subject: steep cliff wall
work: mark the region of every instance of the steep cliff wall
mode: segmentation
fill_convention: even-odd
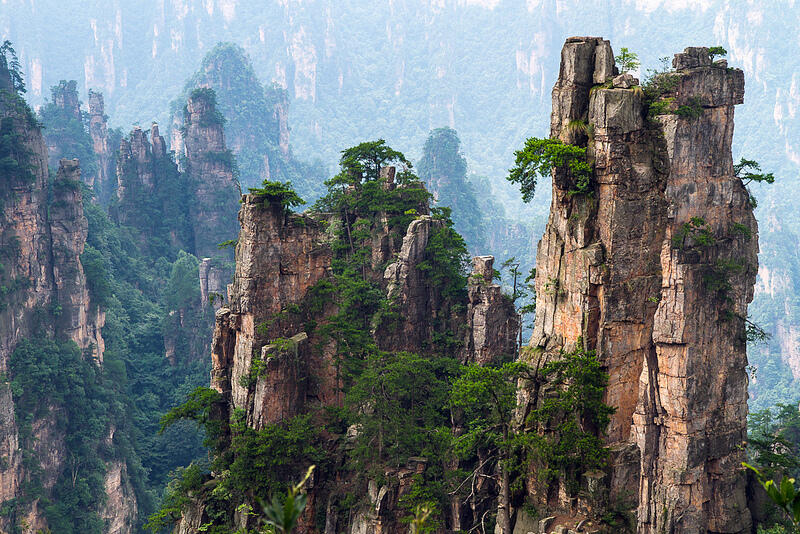
[[[136,126],[128,137],[121,140],[116,165],[116,200],[110,207],[111,214],[120,224],[132,227],[138,231],[140,244],[154,256],[162,255],[169,256],[173,250],[183,249],[191,252],[195,251],[193,226],[189,214],[189,200],[192,196],[189,178],[179,172],[171,154],[167,152],[165,139],[160,135],[158,125],[154,123],[148,133]]]
[[[11,388],[11,384],[29,384],[36,377],[16,375],[14,371],[31,363],[27,356],[14,358],[15,351],[25,343],[25,350],[47,339],[70,340],[77,345],[77,356],[90,369],[102,365],[105,345],[101,332],[106,314],[91,299],[81,259],[87,237],[88,225],[84,213],[78,160],[61,159],[55,180],[48,185],[47,149],[39,127],[23,100],[17,94],[5,93],[0,98],[0,133],[5,141],[3,157],[9,156],[17,165],[5,165],[0,173],[0,228],[0,369],[5,377],[0,387],[0,455],[4,460],[0,466],[0,501],[13,512],[0,518],[0,528],[6,530],[18,527],[25,521],[32,530],[49,528],[40,498],[51,498],[75,452],[69,412],[73,408],[50,398],[35,399],[23,409],[15,404],[29,398],[32,392]],[[126,473],[125,459],[109,459],[106,464],[106,504],[95,502],[94,512],[110,522],[108,532],[129,532],[136,519],[136,498]],[[55,364],[60,355],[51,348],[38,376],[42,386],[52,378],[47,367]],[[65,93],[63,105],[77,109],[77,98]],[[68,384],[79,389],[81,384]],[[71,381],[80,379],[72,374]],[[40,496],[34,495],[39,486]]]
[[[90,90],[88,94],[88,104],[89,108],[88,119],[88,129],[92,142],[92,146],[97,159],[97,171],[93,181],[86,180],[89,185],[94,187],[95,192],[103,205],[108,204],[114,184],[116,152],[117,148],[109,138],[107,122],[108,118],[105,114],[105,107],[102,93]]]
[[[750,521],[739,464],[746,432],[746,391],[744,323],[757,272],[757,228],[744,186],[733,174],[730,146],[733,129],[733,105],[743,102],[743,73],[720,62],[712,64],[707,48],[692,48],[676,56],[667,86],[656,94],[644,92],[630,75],[617,76],[610,44],[599,38],[569,38],[563,48],[559,78],[553,90],[551,137],[584,146],[595,168],[591,195],[572,194],[574,178],[563,168],[554,171],[550,217],[537,253],[537,314],[527,358],[536,369],[574,349],[581,339],[585,348],[594,351],[610,377],[604,401],[616,409],[604,438],[611,451],[609,468],[601,483],[614,499],[620,498],[638,511],[638,532],[749,532]],[[529,494],[543,506],[578,512],[592,506],[557,484],[541,489],[535,474],[528,480]],[[519,394],[529,410],[541,404],[548,386],[535,381],[523,384]]]
[[[48,399],[37,399],[37,412],[21,414],[15,403],[25,392],[11,389],[11,381],[19,382],[11,364],[12,356],[22,343],[48,338],[71,340],[97,367],[103,362],[104,342],[100,332],[105,318],[103,311],[92,304],[81,259],[87,235],[87,222],[83,212],[78,160],[61,160],[55,181],[48,186],[47,150],[40,130],[24,101],[17,94],[5,93],[0,98],[0,134],[5,139],[4,149],[16,165],[3,166],[0,193],[2,230],[0,241],[0,368],[5,378],[0,388],[0,455],[4,460],[0,466],[0,501],[13,510],[0,520],[3,530],[26,521],[32,529],[45,529],[47,525],[39,498],[27,492],[39,483],[45,497],[49,497],[67,465],[69,447],[65,443],[63,407]],[[109,486],[109,499],[116,503],[119,513],[98,511],[121,526],[114,532],[129,531],[135,518],[136,502],[127,479],[121,476],[118,484]],[[124,471],[124,461],[111,460],[109,470]],[[128,493],[121,498],[116,493],[121,487]]]

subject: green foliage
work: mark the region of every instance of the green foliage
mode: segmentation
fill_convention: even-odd
[[[15,182],[26,185],[32,183],[35,178],[30,160],[30,152],[23,141],[22,136],[16,128],[13,117],[3,117],[0,121],[0,173],[5,177],[0,186],[0,204],[11,194],[11,187]],[[0,101],[4,100],[4,95],[0,95]]]
[[[496,366],[481,366],[473,363],[465,367],[463,372],[453,383],[450,395],[450,401],[453,407],[463,410],[464,432],[454,440],[454,451],[460,458],[469,458],[480,449],[490,450],[495,449],[503,451],[502,460],[509,462],[513,445],[511,438],[511,426],[516,405],[516,383],[518,378],[529,373],[529,367],[521,362],[514,362]]]
[[[231,501],[242,500],[248,495],[258,501],[266,501],[270,496],[282,491],[293,477],[311,464],[318,464],[324,461],[324,453],[318,446],[318,431],[310,414],[295,417],[279,424],[268,425],[259,431],[249,427],[241,420],[242,414],[234,414],[231,427],[232,434],[230,448],[225,455],[217,457],[215,463],[218,468],[230,470],[223,483],[233,496]]]
[[[19,94],[24,94],[26,90],[21,70],[21,66],[15,50],[9,40],[5,40],[0,47],[0,76],[3,76],[6,72],[9,77],[11,84],[10,90]],[[1,84],[0,89],[6,89]]]
[[[307,501],[307,495],[301,491],[305,484],[311,476],[315,466],[313,465],[309,467],[304,478],[297,484],[290,485],[286,497],[282,500],[275,494],[269,504],[264,504],[262,508],[264,513],[266,524],[274,528],[276,532],[286,534],[291,533],[296,525],[305,508]]]
[[[317,198],[321,191],[321,185],[327,172],[319,160],[311,164],[298,161],[291,152],[286,153],[285,139],[280,136],[286,133],[289,126],[285,123],[290,100],[287,90],[274,84],[263,86],[251,63],[250,59],[241,47],[232,43],[223,42],[217,44],[206,54],[196,74],[187,81],[183,95],[173,103],[173,115],[177,114],[194,88],[202,86],[213,88],[218,111],[225,117],[225,135],[229,145],[237,147],[236,158],[243,183],[247,186],[257,186],[265,174],[280,182],[291,181],[303,198]]]
[[[102,208],[90,200],[91,195],[84,193],[84,213],[88,221],[87,245],[81,259],[86,274],[92,302],[101,305],[107,317],[103,333],[106,346],[103,368],[119,390],[114,400],[116,428],[115,441],[119,441],[120,456],[126,458],[130,477],[135,489],[141,519],[153,511],[155,501],[169,481],[169,471],[207,455],[194,422],[176,422],[159,434],[159,420],[169,407],[179,404],[195,387],[208,381],[209,365],[206,358],[197,357],[206,353],[203,347],[210,329],[210,316],[201,309],[195,266],[197,259],[184,254],[175,269],[167,257],[149,255],[158,247],[143,246],[136,233],[111,221]],[[191,301],[196,296],[196,304],[170,316],[166,302],[168,294],[174,305]],[[174,367],[165,356],[165,332],[174,339]],[[177,256],[176,251],[165,243],[163,252]],[[185,295],[180,294],[192,284],[192,289]]]
[[[73,80],[61,80],[58,85],[51,87],[51,100],[41,107],[39,111],[39,119],[45,127],[43,134],[48,145],[56,147],[56,151],[50,154],[49,163],[51,167],[57,167],[59,158],[77,158],[80,163],[81,170],[84,175],[95,175],[98,170],[97,156],[94,151],[92,140],[84,123],[85,118],[81,115],[73,116],[73,110],[60,106],[59,102],[69,102],[74,99],[77,103],[77,83]]]
[[[732,287],[730,280],[730,276],[741,272],[744,268],[744,264],[735,259],[718,259],[715,264],[707,267],[703,275],[703,286],[709,293],[716,294],[725,298],[728,292]]]
[[[121,159],[119,180],[126,192],[122,199],[113,198],[108,210],[115,222],[126,228],[122,231],[138,233],[135,246],[142,249],[142,255],[152,260],[163,257],[169,261],[175,260],[178,249],[182,248],[188,251],[196,250],[194,230],[189,213],[190,206],[197,203],[194,194],[194,186],[191,173],[180,173],[172,158],[169,154],[163,158],[153,158],[150,168],[141,168],[136,161]],[[145,188],[138,177],[140,172],[148,172],[153,174],[153,188]]]
[[[197,258],[181,249],[174,263],[172,264],[170,276],[165,291],[165,302],[168,309],[173,310],[186,309],[199,302],[200,298],[200,290],[198,282],[199,278],[199,262]]]
[[[714,245],[716,240],[710,227],[702,217],[692,217],[690,220],[682,224],[676,231],[672,238],[672,247],[682,249],[693,246],[706,247]]]
[[[427,243],[425,259],[416,267],[427,274],[428,278],[434,286],[441,289],[441,294],[447,299],[455,300],[466,296],[465,290],[467,279],[465,273],[469,258],[464,239],[455,231],[453,222],[450,216],[450,208],[434,208],[432,212],[434,219],[442,221],[441,225],[432,230]]]
[[[199,117],[199,125],[205,128],[218,125],[221,126],[225,124],[225,117],[217,108],[217,102],[216,93],[214,89],[206,87],[192,89],[189,98],[194,101],[203,101],[208,110]],[[188,117],[188,109],[184,112]]]
[[[759,163],[753,160],[748,160],[742,157],[739,162],[734,165],[734,175],[742,181],[743,185],[748,186],[751,182],[773,184],[775,180],[774,173],[753,172],[756,171],[761,171],[761,167]]]
[[[781,475],[795,477],[800,476],[800,413],[795,405],[789,404],[778,404],[774,408],[751,412],[748,418],[748,428],[747,453],[748,461],[757,467],[764,476],[771,478]]]
[[[621,73],[626,73],[637,70],[640,65],[638,55],[625,47],[620,48],[620,54],[613,58],[618,66]]]
[[[105,461],[112,460],[118,451],[116,442],[109,449],[105,444],[108,425],[120,413],[115,413],[118,408],[115,398],[119,391],[108,375],[95,362],[85,359],[73,341],[58,342],[43,335],[21,342],[12,354],[9,363],[10,386],[14,397],[15,414],[20,434],[20,447],[29,452],[34,446],[33,422],[51,416],[64,442],[65,465],[50,493],[52,500],[44,502],[44,512],[50,526],[54,531],[67,533],[102,533],[103,523],[98,514],[99,496],[103,495]],[[42,492],[38,457],[26,453],[24,462],[34,477],[25,497],[34,498]]]
[[[785,476],[777,483],[771,479],[765,480],[763,475],[755,467],[743,462],[743,466],[753,471],[769,497],[776,506],[784,512],[793,525],[795,529],[800,529],[800,487],[796,487],[795,483],[795,479]]]
[[[716,56],[724,56],[728,53],[726,49],[720,46],[713,46],[708,49],[709,56],[713,62]]]
[[[549,139],[529,138],[522,150],[515,151],[515,164],[509,171],[508,181],[520,185],[523,201],[528,202],[533,198],[538,176],[546,177],[553,168],[565,168],[570,174],[573,180],[573,187],[569,194],[586,194],[590,192],[590,182],[592,174],[592,167],[586,160],[586,148],[565,144],[557,139]]]
[[[458,372],[458,364],[454,358],[429,358],[403,352],[397,353],[381,353],[369,357],[364,369],[348,392],[347,402],[360,429],[353,457],[359,469],[385,465],[402,466],[409,456],[440,456],[447,446],[446,437],[449,431],[449,414],[441,408],[447,405],[450,381]]]
[[[703,109],[702,102],[699,97],[691,97],[687,104],[680,105],[674,112],[674,114],[686,119],[691,120],[698,118],[702,115]]]
[[[731,234],[735,236],[740,235],[744,237],[745,241],[749,241],[752,237],[752,232],[748,226],[737,222],[733,222],[731,230]]]
[[[392,164],[399,164],[411,169],[411,164],[404,155],[388,146],[382,138],[376,141],[364,142],[342,151],[340,162],[341,172],[330,181],[332,185],[342,184],[357,185],[365,181],[377,181],[380,177],[381,169]]]
[[[657,69],[648,69],[642,89],[644,91],[645,101],[650,103],[651,106],[660,98],[664,95],[671,93],[677,89],[679,77],[671,69],[669,56],[660,58],[661,67]],[[657,115],[660,113],[651,113],[651,115]]]
[[[108,306],[113,294],[113,290],[109,272],[110,266],[108,261],[102,253],[91,245],[87,244],[80,258],[85,275],[88,289],[90,294],[92,305],[104,308]]]
[[[305,204],[305,201],[293,190],[291,182],[281,182],[264,180],[261,188],[250,188],[249,192],[260,198],[263,197],[265,206],[271,203],[279,203],[285,211],[289,211],[291,208]]]
[[[573,352],[561,352],[561,357],[546,364],[540,371],[541,379],[546,381],[547,387],[554,389],[553,394],[545,396],[541,405],[532,410],[526,424],[545,430],[543,434],[530,434],[530,446],[533,458],[541,467],[540,473],[544,479],[566,478],[568,488],[575,491],[581,473],[604,468],[608,457],[608,451],[600,437],[605,430],[615,409],[603,403],[603,395],[608,382],[608,375],[603,370],[594,350],[586,351],[580,338]]]
[[[656,116],[668,114],[672,113],[671,108],[675,98],[669,97],[668,98],[664,98],[651,102],[648,107],[648,117],[652,119]]]
[[[193,420],[204,430],[206,437],[205,446],[213,447],[219,452],[222,444],[220,440],[223,436],[223,426],[218,417],[213,417],[212,411],[223,402],[221,394],[216,390],[203,386],[199,386],[190,394],[184,403],[171,409],[161,417],[159,433],[163,433],[166,428],[180,420],[185,419]]]
[[[207,468],[199,463],[193,463],[185,468],[178,467],[170,476],[170,480],[165,490],[165,495],[160,509],[149,517],[144,527],[154,533],[158,533],[171,528],[180,519],[183,508],[191,503],[190,495],[199,491],[203,484],[209,477]]]

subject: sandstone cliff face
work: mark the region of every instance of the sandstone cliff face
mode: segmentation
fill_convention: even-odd
[[[189,98],[186,106],[183,139],[186,167],[194,193],[194,198],[190,205],[190,213],[195,242],[195,255],[201,258],[220,255],[217,244],[235,237],[237,232],[236,223],[236,214],[238,210],[239,186],[234,174],[234,161],[232,153],[226,148],[222,121],[212,99],[203,94]]]
[[[595,167],[593,195],[570,195],[571,178],[563,169],[555,171],[550,217],[537,253],[537,315],[528,358],[536,369],[574,347],[581,337],[586,348],[595,351],[610,377],[604,401],[616,409],[605,439],[612,452],[609,469],[602,482],[612,499],[621,498],[638,510],[638,532],[749,532],[750,519],[745,500],[744,475],[738,470],[746,428],[746,391],[744,323],[757,272],[757,226],[743,185],[733,174],[730,146],[733,129],[733,106],[743,101],[743,72],[711,62],[707,49],[695,48],[675,56],[676,89],[660,98],[673,98],[672,111],[681,105],[701,106],[697,119],[670,113],[648,120],[642,92],[630,76],[617,76],[610,44],[599,38],[569,38],[563,48],[560,75],[553,92],[551,136],[586,147]],[[575,512],[588,506],[556,486],[536,489],[535,474],[529,482],[529,493],[542,504]],[[540,402],[542,387],[526,382],[519,395],[529,408]],[[688,227],[693,217],[714,236],[710,245],[695,239]],[[591,136],[571,126],[576,121],[587,121]]]
[[[61,160],[55,182],[48,188],[47,151],[42,134],[16,95],[6,95],[0,101],[0,116],[2,135],[13,131],[22,145],[11,155],[30,171],[12,172],[2,177],[0,224],[0,281],[3,289],[0,304],[0,371],[8,374],[11,355],[21,341],[34,335],[71,339],[100,365],[103,359],[104,343],[100,331],[104,323],[104,313],[90,301],[85,275],[80,260],[87,234],[87,222],[83,212],[80,184],[80,170],[77,160]],[[22,443],[16,421],[14,401],[8,382],[0,384],[0,454],[5,460],[0,467],[0,503],[20,499],[14,515],[17,521],[24,519],[34,529],[47,527],[38,499],[24,500],[24,486],[30,475],[22,461],[23,449],[40,468],[42,487],[46,494],[54,485],[65,465],[66,451],[56,415],[62,409],[58,406],[48,406],[47,415],[32,422],[29,443]],[[130,490],[127,498],[120,500],[119,507],[125,511],[120,532],[130,530],[135,514],[135,501]],[[9,529],[11,519],[4,517],[0,522],[0,528]],[[109,469],[123,469],[121,464],[113,462]],[[108,516],[121,521],[117,513]]]
[[[469,279],[468,291],[469,299],[467,322],[470,326],[466,339],[464,360],[482,365],[494,362],[500,357],[512,358],[518,353],[518,336],[521,326],[521,320],[515,309],[513,302],[503,294],[501,286],[493,283],[494,275],[494,258],[490,256],[479,256],[472,259],[472,273]]]

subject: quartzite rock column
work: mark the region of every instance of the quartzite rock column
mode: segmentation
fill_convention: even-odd
[[[609,43],[599,38],[569,38],[563,48],[559,78],[553,90],[552,137],[587,148],[587,158],[595,165],[591,195],[572,194],[573,180],[565,169],[555,170],[550,217],[538,251],[536,323],[526,358],[536,370],[576,347],[580,338],[585,348],[594,351],[610,377],[604,401],[616,409],[604,439],[611,452],[609,467],[600,482],[612,499],[622,498],[638,510],[639,532],[749,532],[750,519],[745,500],[744,478],[739,469],[746,430],[746,361],[744,323],[757,271],[757,228],[744,186],[733,174],[730,146],[733,129],[733,106],[743,100],[743,75],[722,62],[712,64],[707,48],[688,49],[675,57],[675,90],[659,98],[667,100],[665,114],[648,119],[649,105],[632,75],[617,76]],[[542,486],[534,472],[527,483],[533,500],[546,508],[585,512],[598,503],[571,497],[562,483]],[[522,416],[538,406],[553,387],[541,378],[521,384]],[[691,218],[713,237],[711,243],[692,240]]]
[[[740,468],[746,436],[747,394],[745,323],[748,303],[752,300],[757,268],[757,227],[747,191],[733,172],[731,153],[734,106],[743,102],[744,78],[741,70],[728,68],[724,60],[712,64],[707,48],[688,48],[673,59],[677,82],[672,109],[685,105],[701,110],[696,118],[667,114],[657,117],[669,151],[670,169],[666,193],[669,204],[669,219],[661,253],[662,288],[652,336],[657,348],[655,358],[648,360],[640,384],[641,401],[634,419],[637,441],[643,454],[639,509],[639,532],[750,532],[750,518],[745,495],[745,478]],[[711,245],[683,237],[691,218],[701,218],[713,237]]]

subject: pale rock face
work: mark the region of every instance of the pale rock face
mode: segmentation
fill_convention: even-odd
[[[521,324],[521,320],[515,309],[512,301],[502,293],[502,288],[494,282],[493,256],[476,256],[472,262],[473,268],[468,287],[469,302],[467,316],[470,327],[463,360],[483,365],[491,363],[500,356],[513,357],[517,352],[517,337]]]
[[[203,258],[199,265],[199,274],[201,293],[201,305],[204,307],[211,305],[215,311],[223,305],[227,298],[227,281],[230,280],[230,271],[223,265],[218,265],[210,258]]]
[[[627,496],[628,505],[638,511],[638,532],[749,532],[750,518],[745,497],[745,478],[739,469],[746,430],[746,360],[743,319],[752,296],[757,268],[757,226],[742,182],[733,176],[730,146],[733,129],[733,106],[743,100],[743,73],[711,64],[707,49],[689,49],[675,57],[678,81],[674,94],[675,106],[700,102],[703,112],[697,120],[664,114],[648,125],[642,99],[632,80],[617,78],[609,89],[590,86],[607,81],[617,70],[605,64],[607,42],[597,38],[569,38],[563,49],[560,77],[553,91],[552,137],[586,146],[595,166],[594,195],[590,198],[568,195],[571,177],[562,170],[555,170],[550,218],[539,246],[537,262],[537,314],[528,358],[535,369],[575,347],[580,337],[586,349],[595,350],[610,377],[604,401],[615,408],[605,439],[612,452],[607,475],[600,482],[613,496]],[[679,248],[672,240],[691,217],[703,217],[716,238],[715,244],[705,247],[691,243]],[[725,274],[730,287],[724,297],[708,289],[708,276],[722,261],[738,265]],[[522,382],[518,395],[528,409],[538,405],[541,388]],[[592,505],[551,490],[563,511],[574,512]],[[579,135],[566,125],[575,120],[588,121],[593,135]],[[534,499],[546,499],[533,473],[527,484]],[[752,238],[730,232],[735,222],[749,228]]]
[[[88,130],[92,141],[94,151],[98,159],[98,168],[96,176],[88,175],[83,178],[87,184],[104,194],[108,191],[110,183],[114,174],[114,156],[109,145],[107,119],[104,109],[104,101],[102,93],[96,92],[90,90],[88,94],[89,118]]]

